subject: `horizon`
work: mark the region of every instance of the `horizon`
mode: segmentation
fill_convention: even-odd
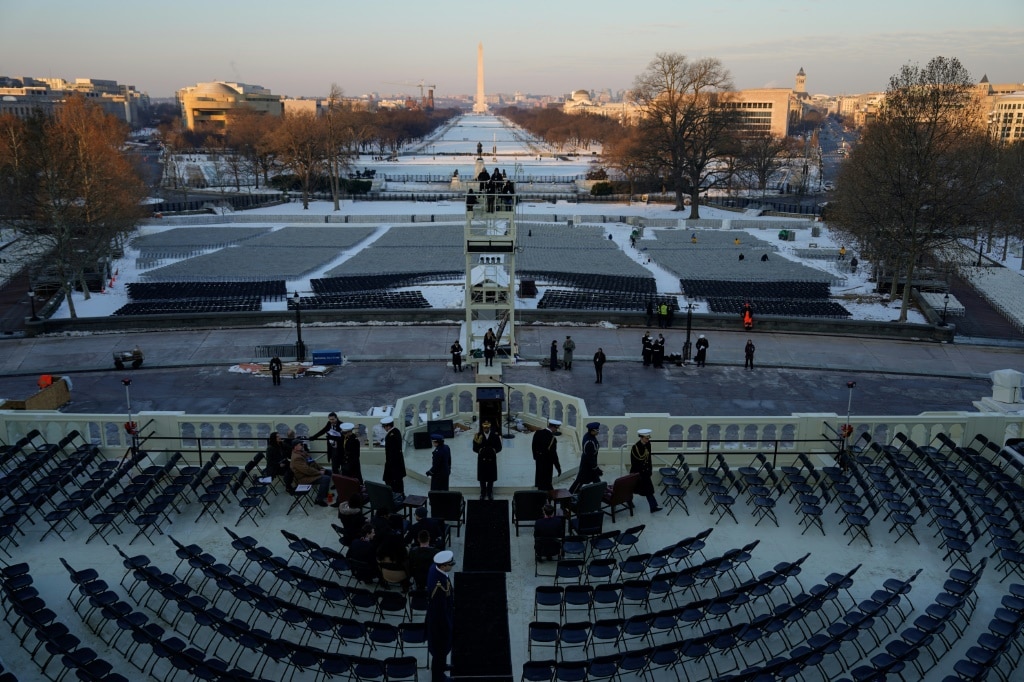
[[[659,52],[680,52],[692,58],[716,57],[732,72],[735,88],[792,87],[799,68],[805,69],[808,94],[855,94],[885,90],[891,77],[906,63],[924,63],[938,55],[958,58],[977,82],[985,75],[992,83],[1024,83],[1024,6],[1014,0],[985,0],[971,13],[951,0],[910,0],[897,4],[865,0],[858,6],[805,2],[792,6],[768,6],[748,0],[726,0],[711,7],[680,8],[667,0],[651,0],[640,16],[618,16],[621,7],[606,0],[552,4],[526,0],[510,7],[438,11],[435,7],[403,0],[371,6],[359,5],[354,23],[351,8],[324,0],[305,0],[285,10],[265,0],[201,4],[193,0],[180,0],[172,12],[111,0],[83,4],[62,0],[32,4],[0,0],[0,17],[7,28],[0,58],[6,76],[107,79],[134,86],[155,99],[172,98],[177,90],[201,82],[222,80],[263,86],[275,94],[291,97],[323,97],[336,82],[347,96],[356,97],[373,92],[397,96],[419,94],[418,83],[435,84],[435,98],[470,96],[476,91],[476,46],[483,42],[486,93],[562,97],[577,89],[625,91]]]

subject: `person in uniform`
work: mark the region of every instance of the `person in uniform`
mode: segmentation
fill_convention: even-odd
[[[383,482],[392,488],[393,493],[404,496],[404,479],[406,475],[406,471],[402,443],[402,436],[400,431],[394,427],[394,417],[388,416],[381,419],[380,423],[385,431],[383,442],[385,453],[385,460],[383,474]]]
[[[553,340],[551,344],[550,350],[549,367],[552,372],[558,369],[558,345],[557,340]]]
[[[497,477],[497,456],[502,449],[502,441],[500,435],[495,431],[491,429],[491,421],[484,419],[481,425],[481,430],[474,436],[472,449],[477,455],[477,477],[480,484],[480,500],[486,499],[493,500],[493,487]]]
[[[449,488],[449,480],[451,469],[451,452],[449,447],[444,443],[444,439],[442,435],[437,432],[431,435],[431,440],[434,447],[432,454],[432,466],[425,474],[431,478],[430,490],[439,491],[447,491]]]
[[[548,491],[553,489],[553,468],[560,476],[562,472],[557,453],[557,441],[555,433],[561,424],[560,420],[550,419],[546,428],[538,430],[534,434],[532,442],[532,451],[535,462],[535,488]]]
[[[431,682],[445,682],[450,679],[445,673],[447,666],[447,658],[452,649],[454,612],[454,592],[452,582],[448,574],[454,566],[454,555],[452,551],[446,550],[435,554],[432,566],[428,569],[426,589],[428,598],[425,620],[426,624],[428,649],[432,658],[431,667]]]
[[[344,453],[341,473],[346,476],[357,479],[362,483],[363,479],[361,472],[361,467],[360,456],[361,446],[359,436],[355,431],[355,425],[349,422],[341,423],[341,428],[343,435],[342,449]]]
[[[463,349],[459,341],[457,340],[451,345],[450,350],[454,371],[458,372],[462,372],[462,353]]]
[[[275,356],[269,361],[269,369],[272,375],[273,385],[281,385],[281,373],[283,368],[283,364],[279,357]]]
[[[653,347],[653,340],[650,335],[650,332],[646,332],[642,339],[642,358],[644,366],[650,366],[652,361]]]
[[[635,493],[645,496],[649,504],[651,513],[657,512],[661,509],[654,494],[654,487],[652,478],[653,468],[650,440],[652,429],[639,429],[638,434],[639,439],[632,447],[630,453],[630,473],[639,473],[640,477],[635,487]]]
[[[706,360],[706,355],[709,343],[703,334],[701,334],[695,344],[696,351],[695,360],[695,364],[699,367],[705,366]]]
[[[655,368],[659,368],[663,367],[663,362],[665,350],[665,340],[663,335],[659,333],[658,338],[653,342],[652,349],[652,363]]]
[[[601,426],[599,422],[591,422],[586,425],[587,431],[582,440],[581,453],[581,458],[577,476],[569,489],[571,493],[576,494],[581,487],[587,484],[601,481],[601,471],[598,465],[599,444],[597,437]]]

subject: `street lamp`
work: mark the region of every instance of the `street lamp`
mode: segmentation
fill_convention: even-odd
[[[30,301],[31,307],[31,315],[30,322],[36,322],[40,320],[37,314],[36,309],[35,302],[36,296],[34,290],[30,290],[28,293],[28,297]]]
[[[943,298],[944,304],[941,321],[941,326],[947,326],[947,314],[949,301],[950,297],[948,291]]]
[[[850,465],[849,460],[850,455],[849,448],[849,439],[853,432],[853,427],[850,421],[853,390],[856,386],[856,382],[852,381],[847,381],[847,387],[849,392],[846,419],[840,430],[842,438],[842,445],[840,455],[840,466],[843,471],[848,470]]]
[[[305,362],[305,346],[302,339],[301,326],[301,299],[299,294],[296,290],[292,299],[295,310],[296,318],[296,331],[297,335],[296,348],[296,358],[298,362]]]
[[[683,349],[683,364],[686,364],[690,360],[691,354],[691,339],[692,317],[692,311],[694,306],[692,302],[688,302],[686,305],[687,309],[686,328],[686,338]]]

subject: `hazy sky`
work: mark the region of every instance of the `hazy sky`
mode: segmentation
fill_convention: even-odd
[[[484,43],[486,90],[492,92],[562,95],[576,89],[627,89],[658,52],[678,52],[693,57],[718,57],[732,72],[736,88],[791,87],[798,68],[804,67],[810,93],[842,94],[881,90],[905,62],[926,62],[936,55],[958,57],[976,80],[986,73],[991,81],[1024,83],[1024,0],[713,0],[589,0],[448,1],[408,0],[173,0],[169,2],[110,0],[0,0],[0,75],[104,78],[131,84],[155,97],[171,97],[176,89],[202,81],[225,80],[258,84],[284,96],[325,95],[333,81],[349,96],[370,92],[418,94],[418,88],[388,83],[435,83],[437,95],[475,93],[477,42]]]

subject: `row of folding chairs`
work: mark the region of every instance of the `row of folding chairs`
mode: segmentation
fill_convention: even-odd
[[[44,676],[58,682],[73,670],[78,680],[87,681],[127,682],[127,678],[115,672],[113,665],[103,658],[93,649],[83,645],[81,638],[74,634],[41,597],[33,585],[30,567],[26,562],[0,568],[0,593],[6,606],[4,619],[12,629],[9,639],[18,638],[18,645],[25,650]],[[51,662],[56,660],[57,664],[51,670]],[[0,679],[10,677],[5,674]]]

